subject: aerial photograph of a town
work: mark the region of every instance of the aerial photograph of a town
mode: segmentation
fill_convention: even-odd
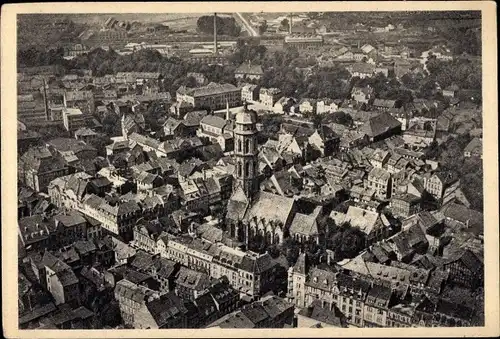
[[[17,14],[17,167],[18,329],[187,329],[466,327],[485,326],[483,183],[483,136],[481,11],[369,11],[363,12],[123,13]]]

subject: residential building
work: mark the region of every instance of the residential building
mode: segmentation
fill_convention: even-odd
[[[391,174],[384,169],[375,167],[369,173],[367,178],[365,187],[371,189],[375,191],[378,198],[383,199],[388,199],[391,195],[391,187],[392,189],[391,180]]]
[[[276,88],[260,88],[259,93],[259,101],[263,104],[272,108],[278,100],[282,97],[282,93],[280,89]]]
[[[64,128],[68,131],[73,132],[86,126],[86,117],[83,113],[79,108],[63,108],[62,112]]]
[[[351,92],[351,97],[355,102],[360,103],[368,104],[370,101],[374,96],[374,89],[368,86],[366,87],[353,87],[352,91]]]
[[[338,111],[340,103],[340,100],[331,100],[333,99],[323,98],[325,99],[321,99],[317,100],[316,105],[316,113],[319,114],[330,113]]]
[[[45,146],[31,147],[25,154],[20,157],[18,164],[18,178],[22,183],[36,191],[42,192],[46,192],[49,184],[53,180],[61,176],[67,175],[69,169],[63,160],[59,155],[52,152]]]
[[[401,133],[401,122],[400,122],[388,113],[383,113],[369,119],[362,127],[363,131],[370,139],[373,142],[382,140],[394,135]]]
[[[464,151],[464,157],[477,157],[482,159],[483,156],[482,151],[482,138],[473,138],[465,148]]]
[[[244,79],[253,80],[258,80],[262,77],[264,73],[261,66],[259,65],[254,65],[249,62],[248,63],[244,63],[239,66],[235,71],[235,79],[240,80],[246,80]]]
[[[242,87],[241,92],[241,101],[244,102],[254,102],[259,100],[259,97],[260,89],[257,85],[247,84]]]
[[[140,326],[142,322],[143,324],[141,310],[147,303],[160,298],[160,294],[144,286],[138,285],[126,279],[122,279],[115,284],[114,294],[119,306],[121,315],[124,325],[133,328]]]
[[[421,199],[417,196],[410,193],[400,194],[394,195],[391,199],[390,207],[394,215],[399,216],[408,217],[419,212],[421,207],[420,204]]]

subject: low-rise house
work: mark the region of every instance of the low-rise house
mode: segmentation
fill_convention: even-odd
[[[291,107],[297,104],[297,100],[293,98],[289,97],[282,97],[278,99],[274,105],[273,110],[274,112],[282,114],[286,113],[290,113],[290,111]]]
[[[380,111],[388,112],[390,109],[395,108],[396,108],[397,104],[397,100],[377,99],[375,99],[372,104],[374,108]]]
[[[261,66],[259,65],[253,65],[249,62],[250,63],[244,63],[239,66],[235,71],[235,79],[240,80],[248,79],[249,80],[258,80],[262,77],[264,73]]]
[[[315,132],[308,137],[309,144],[319,151],[320,155],[323,157],[332,155],[339,150],[340,138],[331,128],[326,125],[321,125]]]
[[[317,103],[316,99],[312,99],[304,98],[305,99],[301,99],[299,103],[299,109],[302,114],[305,113],[316,113],[316,103]]]
[[[454,283],[473,290],[481,286],[484,276],[483,262],[479,259],[475,253],[467,249],[463,250],[463,249],[454,253],[449,257],[445,261],[443,268],[449,272],[449,279]]]
[[[164,180],[161,176],[143,171],[143,172],[138,173],[134,176],[138,191],[148,191],[161,186],[164,184]]]
[[[370,101],[374,96],[374,89],[369,86],[365,87],[353,87],[353,88],[351,92],[351,99],[358,103],[363,103],[368,104]]]
[[[420,201],[421,201],[420,197],[414,195],[410,193],[404,194],[398,194],[393,196],[390,203],[391,209],[394,214],[398,216],[408,217],[419,212],[420,210]]]
[[[334,100],[327,98],[323,98],[325,99],[321,99],[317,100],[316,107],[316,112],[317,114],[321,114],[335,112],[339,109],[340,100]]]
[[[133,328],[146,329],[165,329],[196,328],[198,321],[195,321],[197,314],[196,306],[191,302],[184,301],[173,292],[169,292],[156,298],[151,298],[141,303],[132,303],[137,306],[133,318]]]
[[[388,162],[392,157],[389,151],[384,150],[380,149],[376,149],[371,156],[369,160],[371,165],[376,168],[386,168],[386,164],[388,164]]]
[[[423,148],[428,146],[435,140],[436,134],[437,120],[429,120],[431,121],[420,122],[411,124],[404,132],[402,136],[404,140],[406,145],[413,147]]]
[[[274,107],[275,103],[283,96],[281,90],[277,88],[260,88],[259,95],[259,101],[263,104],[270,107]]]
[[[477,157],[482,159],[483,154],[482,149],[482,138],[473,138],[465,148],[464,151],[464,157]]]
[[[307,307],[302,309],[297,315],[297,328],[319,328],[338,327],[343,328],[347,327],[347,323],[345,315],[338,308],[335,303],[328,303],[324,300],[315,300],[312,304]]]
[[[186,77],[193,77],[196,81],[196,83],[200,86],[202,86],[206,84],[207,80],[206,76],[204,74],[195,72],[188,72],[186,75]]]
[[[454,98],[457,96],[460,89],[456,84],[453,84],[443,89],[443,96],[445,97]]]
[[[371,77],[374,75],[375,71],[375,67],[373,64],[358,62],[357,62],[347,67],[347,68],[353,77],[358,77],[362,79],[366,78]],[[356,55],[353,56],[356,57]]]
[[[364,124],[362,128],[364,133],[370,138],[370,141],[374,142],[379,141],[398,134],[401,133],[401,122],[400,122],[388,113],[383,113],[371,118]]]
[[[99,136],[96,132],[91,129],[86,127],[83,127],[79,129],[74,132],[75,139],[80,140],[86,143],[88,143],[94,141]]]

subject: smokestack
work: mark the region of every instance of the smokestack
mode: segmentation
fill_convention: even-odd
[[[218,50],[217,33],[217,15],[218,14],[214,13],[214,54],[216,55],[218,54]]]
[[[292,25],[293,17],[293,13],[290,13],[289,28],[289,34],[292,34]]]

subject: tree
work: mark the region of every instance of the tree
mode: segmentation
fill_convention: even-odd
[[[342,111],[338,111],[336,112],[335,112],[330,115],[331,117],[332,122],[343,125],[348,127],[352,126],[353,122],[353,120],[351,116],[349,114]]]
[[[262,35],[266,32],[268,27],[267,22],[265,19],[259,26],[259,34]]]
[[[281,22],[281,24],[280,22],[282,28],[286,30],[289,30],[289,20],[286,18],[284,18]]]
[[[222,35],[235,36],[239,36],[241,32],[241,28],[233,17],[225,17],[217,16],[217,34]],[[206,34],[213,35],[214,31],[214,15],[210,16],[201,16],[197,21],[197,29],[198,31]]]

